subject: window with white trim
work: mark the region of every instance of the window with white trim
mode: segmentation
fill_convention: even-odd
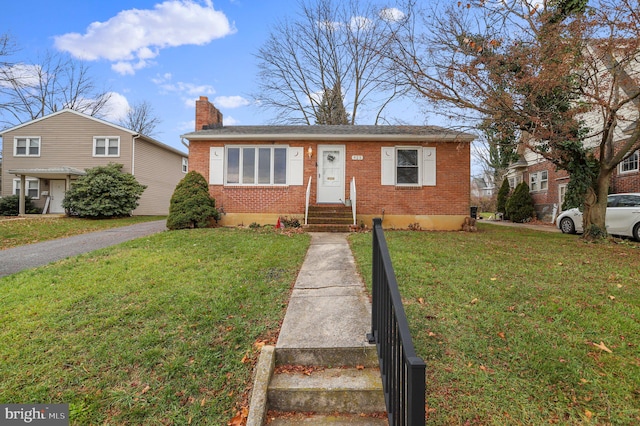
[[[94,137],[93,146],[93,157],[120,157],[120,137]]]
[[[26,195],[33,199],[38,199],[40,194],[39,187],[39,183],[40,183],[39,179],[26,179],[25,183],[26,189]],[[20,191],[20,179],[13,179],[13,194],[19,196],[21,192]]]
[[[640,155],[640,151],[637,150],[629,156],[622,161],[619,165],[619,173],[624,173],[635,172],[639,171],[640,167],[640,163],[639,159]]]
[[[436,147],[404,146],[397,147],[382,147],[381,158],[381,185],[407,186],[436,186]]]
[[[40,137],[14,137],[14,156],[25,156],[40,157],[40,148],[41,142]]]
[[[187,173],[188,171],[188,158],[183,157],[182,160],[182,171],[183,173]]]
[[[396,148],[396,185],[419,185],[420,181],[419,157],[420,159],[419,148]]]
[[[230,185],[287,185],[287,147],[265,146],[230,146],[226,148],[226,163],[225,184]]]
[[[530,173],[530,182],[529,186],[531,191],[540,191],[548,189],[548,171],[545,170],[533,173]]]

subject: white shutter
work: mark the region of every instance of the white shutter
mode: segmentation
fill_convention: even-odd
[[[302,147],[290,147],[288,150],[287,180],[287,185],[303,185],[304,175],[304,153]]]
[[[395,147],[382,147],[381,156],[381,185],[395,185]]]
[[[224,147],[211,147],[210,150],[209,175],[209,185],[224,185]]]
[[[436,186],[436,147],[423,147],[422,158],[422,163],[423,169],[422,171],[423,185],[428,186]]]

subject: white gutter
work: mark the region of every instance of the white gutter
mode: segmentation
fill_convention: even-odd
[[[133,136],[132,141],[132,150],[131,169],[131,173],[134,177],[135,175],[135,145],[136,139],[140,138],[141,134],[137,134]]]

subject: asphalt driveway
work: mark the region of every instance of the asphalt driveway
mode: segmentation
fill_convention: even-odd
[[[127,241],[161,232],[167,229],[165,220],[147,222],[59,239],[21,246],[0,251],[0,278],[23,270],[33,268],[63,259],[121,243]]]

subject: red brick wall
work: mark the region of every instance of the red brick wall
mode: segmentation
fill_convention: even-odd
[[[470,179],[470,143],[441,142],[423,143],[422,146],[436,147],[436,186],[425,186],[414,188],[387,186],[381,186],[381,148],[398,145],[407,146],[418,146],[411,143],[404,144],[389,142],[336,142],[332,144],[346,145],[346,197],[350,198],[349,183],[354,175],[356,180],[358,214],[381,214],[383,208],[386,215],[469,215]],[[317,179],[316,155],[318,142],[302,142],[286,141],[286,145],[303,147],[305,153],[304,168],[304,185],[283,187],[239,187],[216,185],[210,186],[210,193],[216,200],[216,205],[224,207],[225,212],[299,214],[304,211],[306,187],[309,176],[313,176],[311,187],[311,204],[315,204]],[[208,181],[209,171],[209,152],[211,146],[224,146],[225,142],[201,141],[191,141],[189,153],[189,169],[199,171]],[[313,148],[313,156],[310,160],[306,154],[309,146]],[[244,144],[264,144],[264,142],[245,141]],[[363,160],[352,160],[353,155],[363,156]],[[332,145],[323,141],[321,145]]]
[[[554,204],[559,204],[559,195],[558,188],[560,184],[565,184],[569,181],[567,172],[563,170],[557,170],[553,164],[547,161],[546,161],[529,166],[527,171],[524,175],[525,182],[530,186],[530,174],[545,170],[548,172],[548,187],[546,190],[532,191],[531,195],[534,201],[537,218],[546,221],[551,220]],[[560,204],[557,209],[561,209]]]

